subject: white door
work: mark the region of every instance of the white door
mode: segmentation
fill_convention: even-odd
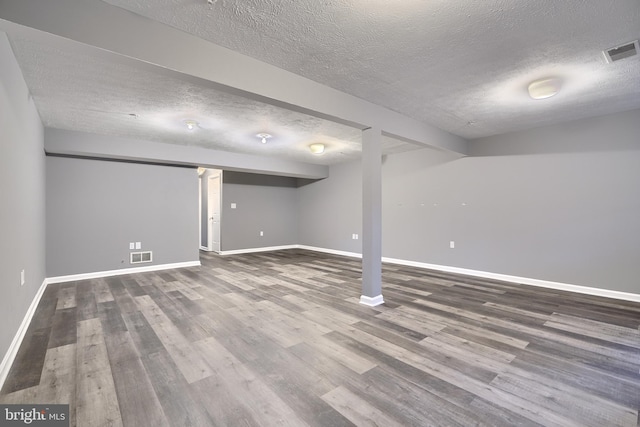
[[[208,247],[210,251],[220,252],[220,244],[221,196],[220,185],[221,175],[209,176],[208,189],[208,239]]]

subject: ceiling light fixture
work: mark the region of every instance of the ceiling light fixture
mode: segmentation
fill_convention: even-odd
[[[544,78],[531,82],[528,87],[528,91],[531,98],[538,100],[539,99],[545,99],[551,97],[555,95],[559,92],[561,85],[561,80],[558,78]]]
[[[261,138],[261,142],[266,145],[267,139],[272,138],[272,135],[271,135],[267,133],[258,133],[256,136],[256,137]]]
[[[184,123],[189,131],[191,131],[195,130],[198,126],[198,122],[194,120],[184,120]]]
[[[321,143],[316,143],[309,145],[309,147],[310,150],[313,154],[318,155],[322,154],[325,150],[325,145]]]

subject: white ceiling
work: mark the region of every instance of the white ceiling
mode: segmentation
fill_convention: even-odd
[[[471,139],[640,107],[640,55],[607,65],[600,51],[640,38],[640,0],[561,0],[511,1],[503,0],[406,0],[399,2],[376,0],[213,0],[209,6],[206,0],[105,0],[110,3],[416,119]],[[102,52],[61,50],[45,44],[11,36],[11,43],[46,126],[134,137],[264,155],[277,155],[300,161],[331,164],[360,156],[360,130],[221,92],[205,86],[127,63],[112,61]],[[546,100],[531,100],[525,90],[530,80],[556,75],[564,81],[560,94]],[[385,153],[418,148],[413,145],[385,138]],[[325,142],[329,149],[325,156],[310,156],[306,147],[313,142]],[[185,133],[183,119],[195,119],[201,124],[195,133]],[[254,135],[261,131],[275,135],[264,147]],[[137,120],[127,113],[139,114]]]
[[[354,128],[223,92],[164,73],[156,72],[151,67],[137,68],[132,63],[97,50],[89,53],[84,49],[76,51],[68,48],[64,51],[52,46],[19,37],[12,37],[11,43],[45,126],[100,134],[159,141],[167,143],[198,146],[242,153],[281,157],[291,160],[320,164],[332,164],[359,157],[361,150],[361,131]],[[421,147],[385,137],[383,143],[385,153],[403,152]],[[307,146],[317,142],[324,143],[326,148],[323,156],[313,155]],[[273,136],[263,145],[256,135],[265,132]],[[195,121],[199,124],[194,131],[187,131],[186,121]]]

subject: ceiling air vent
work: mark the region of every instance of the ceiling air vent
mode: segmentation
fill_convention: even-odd
[[[611,63],[630,57],[637,55],[640,48],[638,40],[636,40],[617,47],[612,48],[605,51],[603,51],[607,63]]]

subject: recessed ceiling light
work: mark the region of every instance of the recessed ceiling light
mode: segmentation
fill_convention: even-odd
[[[322,154],[325,150],[325,145],[321,143],[315,143],[310,145],[309,144],[309,148],[312,153],[318,155]]]
[[[272,138],[272,135],[271,135],[267,133],[259,133],[255,136],[259,138],[260,138],[262,143],[266,145],[267,139]]]
[[[545,78],[534,81],[528,85],[528,91],[531,98],[536,99],[543,99],[551,97],[555,95],[559,92],[561,85],[561,80],[558,78]]]
[[[198,122],[194,120],[190,120],[184,120],[184,123],[189,131],[191,131],[195,130],[198,126]]]

